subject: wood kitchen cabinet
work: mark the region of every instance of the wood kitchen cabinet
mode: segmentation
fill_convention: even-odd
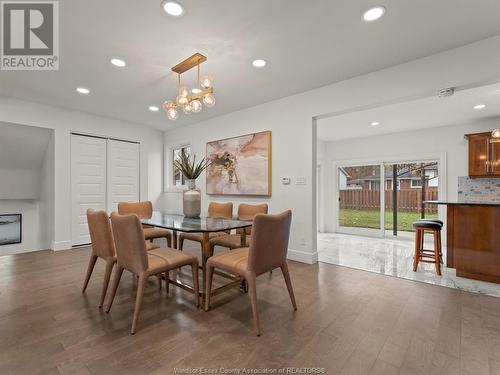
[[[500,177],[500,142],[492,142],[491,132],[486,133],[469,134],[465,136],[468,138],[469,176],[471,177]]]

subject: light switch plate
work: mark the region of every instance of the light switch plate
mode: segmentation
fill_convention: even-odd
[[[306,177],[302,176],[300,176],[296,178],[296,180],[295,184],[298,185],[306,185]]]

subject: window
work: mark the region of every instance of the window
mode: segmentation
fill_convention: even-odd
[[[422,183],[421,179],[412,179],[411,182],[411,188],[420,188],[422,187]]]
[[[185,145],[172,149],[172,171],[173,171],[172,175],[173,181],[172,179],[173,186],[180,186],[185,185],[186,181],[186,180],[182,173],[179,169],[175,167],[174,162],[174,161],[179,159],[182,152],[183,150],[189,157],[190,155],[191,149],[190,145]]]

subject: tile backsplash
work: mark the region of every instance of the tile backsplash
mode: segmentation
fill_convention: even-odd
[[[500,202],[500,178],[478,178],[474,179],[467,177],[458,177],[458,200],[461,201],[488,202]]]

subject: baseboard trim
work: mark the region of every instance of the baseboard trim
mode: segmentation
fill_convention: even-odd
[[[71,241],[52,241],[52,244],[51,249],[54,251],[58,251],[71,249],[72,245]]]
[[[313,264],[318,262],[318,252],[314,252],[314,253],[302,251],[298,250],[288,249],[288,252],[287,259],[300,262],[309,264]]]

